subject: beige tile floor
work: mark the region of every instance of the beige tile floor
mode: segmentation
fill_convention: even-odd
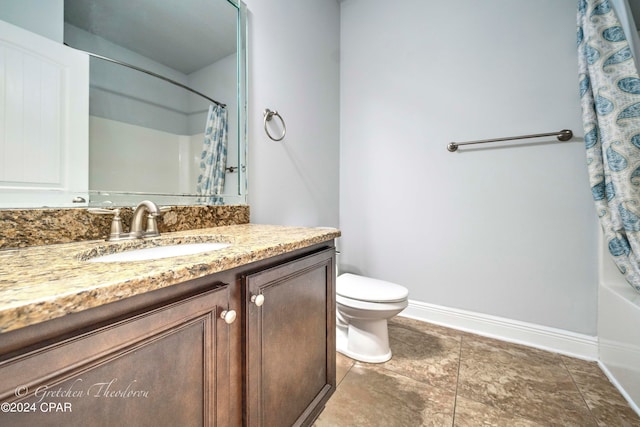
[[[491,339],[402,317],[397,317],[388,323],[393,359],[383,364],[369,364],[355,361],[337,353],[337,389],[314,426],[365,427],[470,426],[640,426],[640,418],[610,382],[595,362],[588,362],[532,348]]]

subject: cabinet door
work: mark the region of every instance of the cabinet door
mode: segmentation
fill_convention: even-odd
[[[246,302],[246,381],[245,385],[247,426],[282,427],[296,425],[309,425],[317,416],[330,396],[335,390],[335,317],[334,268],[335,252],[333,248],[250,275],[245,277]],[[257,300],[262,306],[251,302],[252,296],[263,296]]]
[[[227,308],[227,288],[223,287],[166,305],[51,345],[43,349],[2,362],[0,366],[2,412],[0,412],[0,425],[23,426],[211,426],[227,426],[229,401],[226,391],[229,385],[228,358],[228,326],[220,316],[220,312]]]

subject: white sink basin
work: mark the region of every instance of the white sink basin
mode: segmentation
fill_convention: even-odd
[[[134,249],[117,253],[101,256],[89,259],[88,262],[123,262],[152,260],[180,256],[191,255],[218,250],[231,246],[227,243],[191,243],[189,244],[179,244],[138,249]]]

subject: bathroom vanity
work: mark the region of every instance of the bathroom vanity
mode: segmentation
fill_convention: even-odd
[[[232,245],[215,252],[157,260],[107,264],[91,263],[86,258],[121,246],[95,242],[51,246],[0,252],[0,326],[1,425],[110,425],[269,426],[311,425],[335,389],[335,250],[333,239],[340,235],[338,230],[245,225],[170,234],[172,239],[228,241]],[[41,265],[41,271],[29,271],[29,266],[45,256],[58,265]],[[24,269],[6,277],[11,267]]]

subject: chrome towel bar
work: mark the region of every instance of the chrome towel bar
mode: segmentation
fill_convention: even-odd
[[[539,134],[534,134],[510,137],[491,139],[473,141],[457,143],[458,142],[450,142],[447,146],[448,151],[453,152],[457,151],[458,147],[463,145],[467,145],[484,143],[504,141],[521,139],[534,138],[544,137],[551,136],[556,136],[559,141],[566,141],[570,140],[573,136],[572,130],[565,129],[558,132],[547,133]]]

